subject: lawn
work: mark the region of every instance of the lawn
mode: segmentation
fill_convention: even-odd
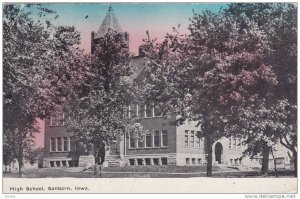
[[[99,174],[96,178],[157,178],[178,178],[201,177],[206,177],[206,166],[129,166],[127,167],[115,167],[103,168],[101,176]],[[76,167],[78,168],[51,168],[33,169],[25,171],[25,178],[45,178],[49,177],[56,178],[66,177],[77,178],[95,178],[93,173],[93,169],[87,169]],[[259,171],[240,171],[236,169],[232,168],[213,166],[213,173],[212,177],[261,177]],[[293,171],[289,170],[279,170],[279,177],[293,177]],[[3,173],[3,177],[19,177],[17,173]],[[274,171],[270,171],[270,177],[274,175]]]

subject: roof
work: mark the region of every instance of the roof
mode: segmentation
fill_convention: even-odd
[[[142,75],[145,68],[146,60],[146,58],[145,57],[137,56],[135,58],[134,56],[130,64],[131,66],[131,70],[132,68],[133,73],[132,75],[125,78],[127,82],[128,81],[131,81],[129,82],[136,81],[140,81]]]
[[[116,17],[114,14],[112,7],[110,6],[106,15],[102,22],[100,27],[97,32],[95,36],[95,38],[98,38],[106,34],[111,31],[122,32],[122,30]]]

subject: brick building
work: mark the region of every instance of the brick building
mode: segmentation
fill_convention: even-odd
[[[154,106],[144,107],[134,105],[130,107],[130,117],[139,117],[143,128],[149,130],[150,133],[145,135],[143,140],[123,137],[107,144],[106,159],[105,166],[146,165],[202,165],[206,163],[206,157],[204,147],[204,139],[198,136],[201,127],[196,127],[196,122],[187,122],[183,125],[179,126],[172,125],[176,118],[165,119],[158,108]],[[74,134],[67,132],[63,122],[64,114],[57,113],[45,120],[45,150],[44,167],[68,167],[87,166],[89,162],[94,162],[93,155],[77,153],[75,149]],[[259,158],[252,160],[243,156],[242,152],[245,148],[241,143],[241,139],[237,138],[222,138],[213,144],[213,164],[237,166],[241,166],[260,167],[261,163]],[[115,31],[122,32],[121,28],[115,16],[111,7],[110,7],[98,31],[91,34],[91,52],[93,53],[99,37],[110,31]],[[143,76],[143,69],[145,64],[145,60],[141,54],[133,59],[132,64],[136,71],[133,77],[134,81],[139,81]],[[276,161],[282,166],[289,164],[290,158],[284,149],[279,149],[277,155]],[[127,42],[129,40],[129,35],[125,31],[124,36]],[[270,155],[271,168],[273,160]]]

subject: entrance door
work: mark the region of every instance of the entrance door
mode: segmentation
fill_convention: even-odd
[[[220,165],[222,162],[223,147],[222,145],[219,141],[217,144],[216,142],[215,149],[215,161],[217,161]]]

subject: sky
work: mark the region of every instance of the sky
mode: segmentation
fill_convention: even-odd
[[[112,4],[104,3],[51,3],[42,5],[57,12],[59,18],[51,22],[57,25],[61,25],[74,26],[81,34],[81,48],[83,48],[85,53],[90,53],[91,41],[91,32],[93,31],[97,32],[107,12],[110,4],[112,7],[115,15],[123,31],[129,32],[129,46],[131,52],[137,55],[138,47],[142,44],[142,40],[147,37],[145,32],[149,30],[151,38],[156,38],[161,41],[165,34],[172,31],[172,27],[177,27],[180,23],[180,27],[179,31],[183,33],[187,32],[189,20],[193,15],[193,9],[195,13],[199,13],[203,10],[207,9],[214,12],[219,11],[221,7],[226,7],[226,4],[214,3],[110,3]],[[36,147],[44,147],[44,121],[40,120],[38,122],[41,132],[36,137]]]
[[[110,5],[111,5],[122,29],[122,31],[129,33],[130,41],[130,51],[137,54],[138,50],[138,46],[142,44],[142,40],[146,37],[145,31],[148,30],[152,38],[158,38],[159,41],[165,34],[172,31],[172,27],[177,27],[179,23],[181,26],[180,30],[186,32],[189,20],[193,14],[193,8],[196,13],[206,9],[213,11],[218,11],[221,7],[225,7],[227,4],[207,3],[115,3],[109,4],[105,3],[79,3],[61,4],[58,3],[54,4],[47,4],[46,7],[56,10],[59,17],[54,23],[58,25],[64,25],[75,26],[81,33],[82,46],[87,54],[90,52],[91,36],[91,32],[93,31],[97,32],[107,12]]]

